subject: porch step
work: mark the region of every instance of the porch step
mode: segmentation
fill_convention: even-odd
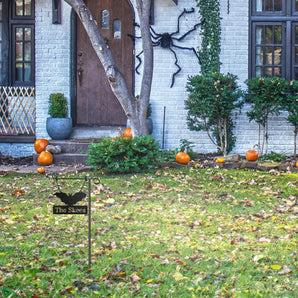
[[[98,126],[94,127],[74,127],[70,138],[73,139],[79,139],[94,138],[96,139],[104,137],[110,138],[119,136],[119,131],[123,132],[126,127],[124,126]]]
[[[61,146],[61,153],[57,154],[53,154],[53,164],[59,165],[67,164],[65,165],[81,164],[86,165],[86,161],[88,157],[87,153],[89,144],[93,142],[99,141],[95,139],[89,139],[87,140],[78,140],[80,141],[72,140],[50,140],[50,145]],[[37,164],[38,153],[33,156],[34,163]]]
[[[58,165],[59,164],[73,165],[74,164],[81,164],[86,165],[86,161],[88,157],[87,153],[89,144],[93,142],[99,142],[100,139],[104,137],[110,138],[115,137],[119,135],[119,130],[123,131],[126,127],[106,126],[102,126],[98,127],[86,127],[74,128],[70,140],[51,140],[49,141],[51,145],[57,145],[61,146],[61,153],[57,154],[53,154],[53,163]],[[35,165],[37,163],[37,159],[38,155],[37,154],[33,156]]]

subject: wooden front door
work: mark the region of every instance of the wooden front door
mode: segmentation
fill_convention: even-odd
[[[126,116],[119,102],[113,93],[109,84],[103,68],[80,21],[78,19],[77,24],[77,78],[76,125],[126,125]],[[111,51],[117,65],[124,76],[130,88],[132,88],[133,80],[133,44],[131,39],[127,34],[133,34],[133,15],[131,7],[126,0],[88,0],[85,1],[93,16],[96,20],[100,31]]]

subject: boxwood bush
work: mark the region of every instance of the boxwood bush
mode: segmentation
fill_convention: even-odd
[[[159,152],[159,143],[151,136],[141,136],[131,139],[124,139],[120,137],[112,139],[104,138],[98,143],[91,143],[89,146],[87,163],[93,168],[99,170],[103,170],[104,172],[117,173],[126,173],[139,172],[153,168],[154,168],[158,160]]]

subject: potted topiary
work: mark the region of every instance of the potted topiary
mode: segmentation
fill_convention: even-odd
[[[60,93],[54,93],[49,95],[49,115],[52,117],[47,118],[46,127],[48,133],[51,138],[55,140],[61,140],[69,138],[71,134],[72,130],[72,119],[69,117],[67,117],[68,111],[67,99],[65,98],[64,94]]]

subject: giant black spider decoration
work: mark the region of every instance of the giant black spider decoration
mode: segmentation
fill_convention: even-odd
[[[160,46],[163,48],[168,49],[174,54],[175,60],[175,65],[177,66],[178,70],[172,75],[172,79],[171,88],[173,87],[175,80],[175,76],[181,71],[181,67],[178,63],[177,55],[173,48],[176,48],[184,50],[191,50],[195,54],[200,64],[200,59],[196,51],[193,47],[183,47],[178,45],[173,42],[176,41],[181,41],[189,34],[197,29],[197,27],[203,24],[205,20],[200,23],[195,24],[192,29],[188,31],[180,37],[175,37],[175,35],[180,33],[180,18],[185,14],[193,13],[195,11],[193,7],[192,9],[188,10],[184,9],[182,13],[178,17],[177,30],[172,33],[161,33],[163,34],[157,33],[150,25],[150,30],[153,46],[154,47]],[[136,56],[139,62],[135,70],[136,70],[137,74],[140,74],[138,70],[142,63],[141,57],[143,50]],[[142,38],[130,35],[129,36],[134,39],[137,38]],[[139,26],[138,23],[134,25]]]

